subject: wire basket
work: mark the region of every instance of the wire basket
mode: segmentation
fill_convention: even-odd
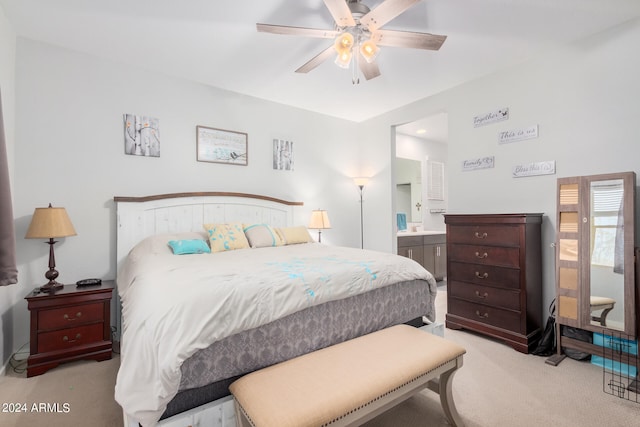
[[[594,344],[600,345],[602,351],[601,355],[593,355],[591,362],[603,367],[603,391],[608,394],[624,399],[640,403],[640,383],[638,375],[639,366],[640,368],[638,353],[638,341],[628,335],[610,330],[603,331],[602,333],[594,333]]]

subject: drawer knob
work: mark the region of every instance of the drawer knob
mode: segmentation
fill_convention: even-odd
[[[479,310],[476,310],[476,315],[480,318],[487,319],[489,316],[488,312],[482,313],[479,312]]]
[[[477,297],[482,299],[486,299],[489,295],[487,292],[481,293],[480,292],[476,290],[475,293]]]
[[[475,252],[475,256],[480,259],[483,259],[488,257],[488,253],[486,252],[485,252],[482,254],[478,253],[480,252]]]
[[[477,270],[475,273],[475,277],[479,279],[486,279],[488,278],[488,274],[489,273],[485,272],[482,274],[480,274]]]
[[[487,237],[488,236],[486,232],[483,232],[481,235],[479,232],[475,232],[475,237],[481,239],[483,239]]]
[[[70,340],[68,336],[63,336],[63,340],[64,342],[73,343],[81,339],[81,335],[82,334],[78,333],[73,340]]]
[[[76,317],[71,317],[67,314],[64,314],[63,318],[69,321],[73,321],[81,317],[82,316],[82,312],[77,312],[75,316]]]

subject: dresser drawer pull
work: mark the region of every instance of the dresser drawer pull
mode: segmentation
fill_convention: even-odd
[[[475,293],[477,297],[483,299],[485,299],[490,295],[486,292],[482,293],[482,294],[478,291],[476,289]]]
[[[488,312],[486,312],[482,314],[478,311],[480,310],[476,310],[475,314],[480,318],[487,319],[489,316]]]
[[[482,254],[478,253],[480,252],[475,252],[475,256],[480,259],[483,259],[488,257],[488,253],[486,252],[485,252]]]
[[[76,333],[75,339],[71,340],[69,340],[68,336],[65,335],[63,338],[63,341],[70,343],[73,343],[81,339],[81,335],[79,332],[77,335]]]
[[[82,312],[77,312],[75,316],[76,317],[71,317],[67,314],[64,314],[63,318],[69,321],[73,321],[76,320],[82,316]]]
[[[475,273],[475,277],[479,279],[484,279],[488,278],[488,274],[489,273],[485,272],[482,274],[480,274],[477,270]]]
[[[481,235],[479,232],[475,232],[475,237],[481,239],[483,239],[487,237],[488,236],[486,232],[483,232]]]

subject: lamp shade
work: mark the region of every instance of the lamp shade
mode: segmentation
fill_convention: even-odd
[[[330,229],[331,227],[330,221],[326,210],[313,210],[311,216],[308,228],[313,229]]]
[[[377,45],[371,40],[367,40],[362,43],[360,48],[360,52],[365,59],[367,63],[372,63],[375,59],[379,53],[379,49]]]
[[[365,177],[355,177],[357,178],[353,178],[355,185],[361,188],[365,186],[369,181],[369,178]]]
[[[65,209],[61,207],[52,207],[50,204],[47,208],[36,208],[34,212],[33,216],[25,237],[29,239],[36,238],[54,238],[72,236],[77,234]]]

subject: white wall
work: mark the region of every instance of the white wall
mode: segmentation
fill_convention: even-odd
[[[2,111],[10,180],[12,185],[14,181],[14,170],[15,132],[14,128],[15,106],[15,70],[16,36],[4,13],[3,9],[0,5],[0,91],[2,99]],[[22,298],[19,287],[14,285],[0,287],[0,363],[4,362],[11,354],[13,349],[11,343],[13,339],[13,309],[15,302]]]
[[[18,286],[20,298],[14,308],[13,320],[14,336],[4,345],[15,349],[28,340],[28,314],[23,297],[35,287],[43,283],[47,264],[47,246],[41,242],[23,239],[34,209],[51,203],[67,209],[78,235],[60,240],[55,249],[59,280],[69,284],[86,277],[115,278],[115,215],[114,196],[135,196],[188,191],[229,191],[262,194],[306,203],[297,222],[306,225],[311,209],[328,209],[334,229],[323,232],[323,242],[359,247],[359,209],[357,192],[351,178],[359,174],[357,128],[355,123],[233,93],[143,70],[134,64],[118,64],[18,37],[17,51],[15,179],[14,203],[20,282]],[[196,162],[196,125],[248,132],[248,166]],[[153,116],[160,120],[161,155],[158,159],[124,155],[123,113]],[[272,168],[272,138],[285,138],[294,141],[295,171],[277,171]]]
[[[445,110],[449,118],[448,175],[448,213],[463,213],[543,212],[545,216],[543,227],[543,277],[544,311],[555,294],[554,251],[551,246],[555,234],[556,180],[560,177],[627,171],[640,172],[640,128],[637,124],[640,113],[640,56],[635,53],[640,42],[640,20],[636,19],[609,31],[547,54],[539,59],[460,86],[363,123],[363,128],[369,130],[367,161],[379,170],[375,184],[388,190],[376,192],[369,204],[381,216],[375,220],[379,228],[374,246],[386,249],[393,246],[391,177],[384,160],[389,154],[391,143],[387,135],[391,126],[404,123]],[[556,161],[556,175],[523,178],[511,178],[513,165],[548,160]],[[539,138],[503,145],[497,143],[497,131],[519,128],[539,124]],[[510,107],[510,120],[479,128],[473,128],[473,117],[502,107]],[[461,161],[482,156],[495,156],[495,168],[464,173],[460,167]]]

